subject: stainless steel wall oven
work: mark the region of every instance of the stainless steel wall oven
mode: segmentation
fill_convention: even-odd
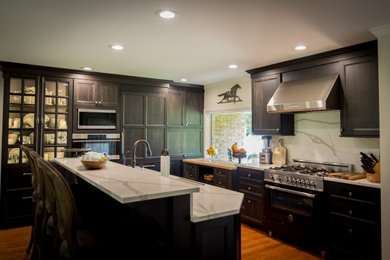
[[[72,133],[72,148],[87,148],[94,152],[105,153],[109,154],[110,160],[119,160],[121,151],[121,142],[120,133],[111,133],[107,134],[97,133]]]

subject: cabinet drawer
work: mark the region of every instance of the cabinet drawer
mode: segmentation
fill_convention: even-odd
[[[351,220],[337,215],[331,214],[331,220],[330,231],[332,235],[332,238],[330,242],[331,246],[332,247],[345,250],[357,255],[365,259],[368,257],[368,259],[376,259],[376,257],[372,257],[380,254],[380,230],[375,227],[375,225],[370,224],[358,221]]]
[[[228,181],[227,177],[222,176],[215,174],[214,177],[214,183],[217,187],[218,186],[226,188],[230,188],[228,186]]]
[[[32,182],[31,184],[32,179],[31,178],[32,176],[31,169],[20,172],[7,172],[6,175],[6,185],[7,189],[26,188],[32,188]]]
[[[28,215],[32,215],[32,194],[33,190],[31,189],[20,189],[22,190],[8,191],[6,192],[5,203],[5,208],[6,216],[7,218],[11,217],[15,217]]]
[[[197,165],[193,164],[185,163],[185,167],[184,165],[185,170],[189,170],[196,171],[197,167]]]
[[[242,179],[242,178],[245,179],[260,181],[263,181],[264,179],[264,172],[260,170],[252,170],[241,168],[240,167],[238,172],[239,174],[239,178]]]
[[[263,222],[263,200],[261,199],[256,199],[252,197],[246,196],[244,196],[243,205],[242,203],[241,212],[241,217],[257,223],[262,224]]]
[[[380,197],[380,193],[379,189],[373,188],[369,188],[356,185],[352,185],[340,183],[335,183],[333,182],[328,185],[330,197],[333,198],[339,198],[352,199],[364,201],[369,202],[378,202],[378,201]]]
[[[329,202],[330,211],[338,213],[349,217],[356,218],[375,223],[378,221],[379,207],[372,203],[364,203],[355,201],[340,199],[332,198]]]
[[[197,180],[197,177],[195,172],[185,171],[184,173],[184,177],[195,180]]]
[[[229,170],[218,168],[214,168],[214,174],[217,175],[223,176],[227,176],[229,172]]]
[[[258,184],[258,183],[247,182],[243,181],[240,180],[239,187],[239,191],[245,193],[245,194],[250,193],[251,193],[257,196],[261,196],[262,198],[264,190],[263,186]]]

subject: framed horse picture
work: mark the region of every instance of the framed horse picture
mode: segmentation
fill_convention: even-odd
[[[218,97],[222,97],[222,98],[217,104],[225,103],[238,102],[242,101],[238,95],[237,94],[237,90],[242,88],[237,84],[235,84],[230,90],[225,92],[218,95]]]

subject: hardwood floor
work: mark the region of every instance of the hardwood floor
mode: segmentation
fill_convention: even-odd
[[[279,260],[283,259],[296,260],[310,260],[323,259],[318,257],[275,239],[270,237],[266,234],[258,231],[242,224],[241,228],[242,234],[241,232],[242,241],[241,245],[242,249],[242,260]],[[25,253],[30,237],[31,227],[24,227],[4,230],[0,230],[0,260],[27,260],[29,256]]]
[[[0,260],[25,260],[29,259],[29,255],[26,254],[26,250],[30,239],[31,230],[31,226],[26,227],[15,228],[13,229],[0,230]]]
[[[293,260],[308,260],[325,259],[313,255],[309,253],[285,243],[281,241],[274,238],[269,237],[266,233],[260,232],[247,226],[243,225],[241,227],[241,252],[242,260],[280,260],[284,259]]]

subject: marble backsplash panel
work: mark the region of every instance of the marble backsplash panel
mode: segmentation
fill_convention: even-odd
[[[348,163],[354,165],[355,172],[363,172],[360,161],[360,152],[371,153],[371,152],[379,158],[379,138],[364,138],[340,137],[340,111],[326,111],[322,112],[314,112],[298,113],[294,115],[295,119],[295,136],[291,136],[273,137],[272,142],[272,146],[278,145],[278,138],[283,139],[283,144],[287,149],[287,159],[290,164],[293,159],[303,159],[316,161],[333,162]]]

